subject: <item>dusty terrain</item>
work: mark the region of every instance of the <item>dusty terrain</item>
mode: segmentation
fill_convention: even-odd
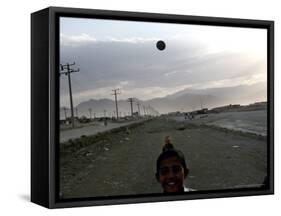
[[[209,125],[197,125],[190,122],[184,122],[176,121],[166,118],[160,117],[148,121],[114,130],[110,132],[100,133],[95,136],[87,136],[61,144],[60,157],[60,196],[64,198],[91,197],[122,195],[161,193],[161,188],[155,178],[155,173],[156,161],[163,144],[164,137],[168,135],[172,136],[172,142],[176,147],[184,152],[187,163],[190,169],[190,173],[185,182],[186,186],[198,190],[210,190],[234,188],[257,187],[261,185],[266,175],[267,161],[267,141],[265,136],[259,136],[247,133],[238,132]]]

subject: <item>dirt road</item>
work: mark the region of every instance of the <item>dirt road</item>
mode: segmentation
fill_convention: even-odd
[[[158,118],[153,120],[133,126],[129,129],[120,129],[110,133],[101,134],[97,137],[93,138],[89,137],[74,141],[68,145],[71,147],[67,149],[61,149],[60,172],[60,193],[63,198],[92,197],[119,195],[150,194],[162,192],[161,188],[155,178],[155,172],[156,160],[161,150],[163,142],[165,136],[170,135],[173,143],[175,147],[183,151],[190,169],[190,173],[185,182],[186,186],[198,190],[206,190],[251,187],[257,187],[262,183],[266,174],[267,161],[266,150],[267,140],[263,137],[255,136],[216,128],[211,126],[198,126],[166,119],[162,118]],[[76,146],[74,149],[70,146]]]

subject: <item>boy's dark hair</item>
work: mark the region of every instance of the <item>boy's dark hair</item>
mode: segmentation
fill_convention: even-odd
[[[165,151],[173,150],[174,148],[173,144],[169,143],[170,144],[165,144],[163,148],[162,149],[163,153]]]
[[[158,175],[159,173],[160,165],[162,161],[168,158],[173,157],[177,157],[185,170],[188,170],[188,168],[187,168],[185,159],[184,154],[180,151],[173,148],[162,152],[159,156],[157,160],[156,169],[156,174]]]

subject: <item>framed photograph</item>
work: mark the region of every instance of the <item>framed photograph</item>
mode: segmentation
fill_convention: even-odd
[[[49,208],[181,200],[274,194],[273,152],[274,116],[273,86],[274,56],[274,21],[253,20],[114,11],[51,7],[31,14],[31,60],[32,133],[31,152],[31,201]]]

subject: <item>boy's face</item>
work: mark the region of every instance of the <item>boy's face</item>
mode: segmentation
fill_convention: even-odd
[[[183,190],[183,182],[187,175],[187,170],[184,169],[181,163],[177,157],[173,156],[164,160],[160,163],[159,176],[158,174],[157,179],[161,184],[164,190],[164,192],[182,192]]]

